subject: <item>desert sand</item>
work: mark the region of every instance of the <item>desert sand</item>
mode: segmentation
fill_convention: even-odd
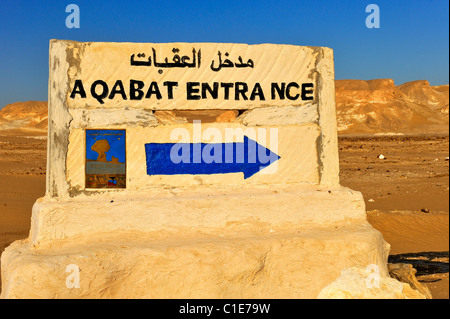
[[[342,185],[361,191],[365,198],[368,220],[379,231],[391,246],[389,262],[397,262],[410,263],[418,271],[417,276],[420,282],[426,283],[434,298],[449,298],[449,163],[447,159],[449,152],[449,142],[448,135],[435,136],[417,135],[416,136],[340,137],[340,175]],[[383,155],[385,159],[378,159],[379,155]],[[402,254],[411,254],[403,257]]]
[[[368,136],[362,137],[350,136],[340,137],[340,153],[341,181],[342,185],[361,191],[365,198],[369,222],[382,233],[386,241],[391,244],[390,262],[411,263],[418,271],[418,279],[427,285],[435,298],[449,298],[448,258],[449,244],[449,163],[446,159],[449,152],[449,136],[421,136],[387,136],[378,137]],[[31,209],[36,199],[45,194],[46,139],[41,135],[32,135],[28,132],[9,132],[0,134],[0,252],[15,240],[26,238],[30,229]],[[384,154],[385,159],[378,159],[379,154]]]
[[[392,80],[353,80],[336,81],[336,101],[339,131],[340,177],[342,185],[361,192],[365,198],[368,221],[382,234],[391,247],[389,263],[410,263],[417,271],[417,279],[429,287],[434,299],[449,298],[449,180],[448,85],[432,86],[426,81],[415,81],[396,86]],[[8,105],[0,111],[0,253],[13,241],[27,237],[30,227],[32,204],[45,193],[47,102],[27,102]]]

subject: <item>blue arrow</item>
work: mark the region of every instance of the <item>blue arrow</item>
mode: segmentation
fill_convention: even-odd
[[[280,157],[265,147],[250,139],[244,135],[244,143],[149,143],[145,144],[147,171],[147,175],[169,175],[186,174],[190,175],[205,174],[221,174],[242,172],[245,180],[279,159]]]

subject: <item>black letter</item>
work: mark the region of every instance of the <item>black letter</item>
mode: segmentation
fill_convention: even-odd
[[[224,99],[227,100],[229,99],[229,89],[235,85],[232,83],[221,83],[221,88],[222,86],[225,90],[224,91]]]
[[[70,96],[73,100],[74,99],[76,94],[80,94],[81,98],[86,98],[86,94],[81,80],[75,80],[74,88]]]
[[[290,100],[294,100],[298,99],[300,94],[296,94],[295,96],[291,96],[290,93],[290,88],[293,86],[297,88],[299,88],[299,85],[297,84],[298,83],[292,82],[288,84],[286,90],[286,97]]]
[[[123,99],[126,100],[127,100],[127,97],[121,80],[117,80],[113,87],[109,96],[109,99],[113,99],[116,94],[121,94]],[[118,87],[118,89],[115,88]]]
[[[108,88],[107,84],[103,81],[102,80],[98,80],[94,82],[91,87],[91,95],[101,103],[99,104],[104,104],[103,99],[107,98],[109,89]],[[101,94],[99,96],[96,92],[96,87],[97,85],[101,85],[103,88],[103,90]]]
[[[202,95],[202,99],[207,99],[206,92],[207,91],[208,91],[213,99],[217,99],[218,97],[218,92],[219,84],[218,82],[214,82],[213,87],[212,89],[208,83],[202,83],[202,89],[201,93]]]
[[[279,87],[277,83],[272,83],[271,86],[271,98],[273,101],[276,97],[275,96],[275,91],[277,92],[280,99],[280,100],[284,100],[285,98],[285,84],[283,81],[281,84],[281,88]]]
[[[157,82],[153,81],[150,86],[145,97],[146,98],[151,98],[151,96],[155,93],[158,100],[162,99],[162,96],[160,92],[159,88],[157,84]]]
[[[244,100],[248,100],[247,96],[245,94],[248,90],[248,86],[246,83],[242,82],[236,82],[235,85],[235,100],[239,100],[239,94],[241,94]],[[239,87],[243,86],[242,87],[242,88]]]
[[[133,80],[131,78],[130,83],[130,100],[140,100],[142,99],[144,94],[142,90],[143,86],[144,88],[144,83],[143,81]],[[137,87],[136,89],[136,85],[137,83]],[[136,96],[136,92],[138,93]]]
[[[165,86],[167,86],[168,95],[168,99],[173,99],[173,86],[178,87],[178,82],[166,81],[162,84]]]
[[[301,96],[302,100],[312,100],[315,98],[312,96],[305,96],[308,94],[312,94],[313,92],[313,90],[306,90],[306,88],[312,88],[314,87],[313,83],[306,83],[302,84],[302,91]]]
[[[192,95],[195,93],[199,93],[199,89],[198,88],[194,88],[194,86],[198,86],[201,84],[198,82],[187,82],[187,100],[200,100],[200,95]]]
[[[256,83],[251,94],[250,99],[251,100],[255,100],[255,96],[258,95],[260,100],[264,101],[265,99],[261,85],[258,83]]]

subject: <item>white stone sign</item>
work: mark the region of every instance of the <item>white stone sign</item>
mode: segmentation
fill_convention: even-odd
[[[91,151],[86,138],[86,129],[126,130],[126,171],[116,179],[128,190],[140,190],[163,185],[182,186],[200,184],[245,184],[290,183],[338,184],[338,166],[334,100],[334,85],[332,51],[326,48],[301,47],[289,45],[257,45],[194,43],[148,44],[122,43],[83,43],[60,41],[52,44],[51,56],[59,56],[50,62],[50,112],[55,115],[50,124],[49,156],[51,164],[48,176],[48,191],[52,197],[76,196],[79,192],[107,183],[104,177],[102,183],[94,176],[86,176],[92,163],[84,162],[79,157]],[[166,167],[165,159],[168,155],[163,149],[155,153],[152,144],[192,144],[181,147],[179,157],[183,158],[182,165],[173,165],[173,170],[166,169],[161,175],[158,166]],[[225,154],[235,143],[249,146],[245,136],[256,151],[267,149],[269,156],[243,159],[236,158],[236,154]],[[234,111],[232,120],[201,123],[203,110],[222,110],[226,112]],[[164,111],[173,113],[181,110],[190,113],[194,120],[197,114],[200,122],[182,123],[176,121],[164,122]],[[209,170],[198,169],[186,162],[197,160],[195,154],[201,154],[200,165],[205,159]],[[234,161],[252,165],[233,167]],[[215,143],[205,150],[200,143]],[[160,158],[160,164],[148,157]]]
[[[2,298],[314,298],[346,268],[376,266],[385,277],[388,248],[381,235],[368,224],[362,194],[339,186],[339,168],[335,109],[333,51],[328,48],[265,44],[257,45],[205,43],[83,43],[53,39],[50,44],[48,157],[46,196],[37,200],[33,208],[31,232],[28,240],[13,243],[2,255]],[[71,264],[77,271],[68,281],[66,269]]]

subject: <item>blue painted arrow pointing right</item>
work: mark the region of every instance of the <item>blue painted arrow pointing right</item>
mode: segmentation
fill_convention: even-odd
[[[222,174],[243,172],[245,180],[279,159],[280,157],[265,147],[250,139],[245,135],[243,143],[149,143],[145,144],[147,171],[147,175],[170,175],[185,174],[189,175],[208,174]],[[219,160],[210,162],[211,157]],[[220,149],[221,154],[213,154]]]

